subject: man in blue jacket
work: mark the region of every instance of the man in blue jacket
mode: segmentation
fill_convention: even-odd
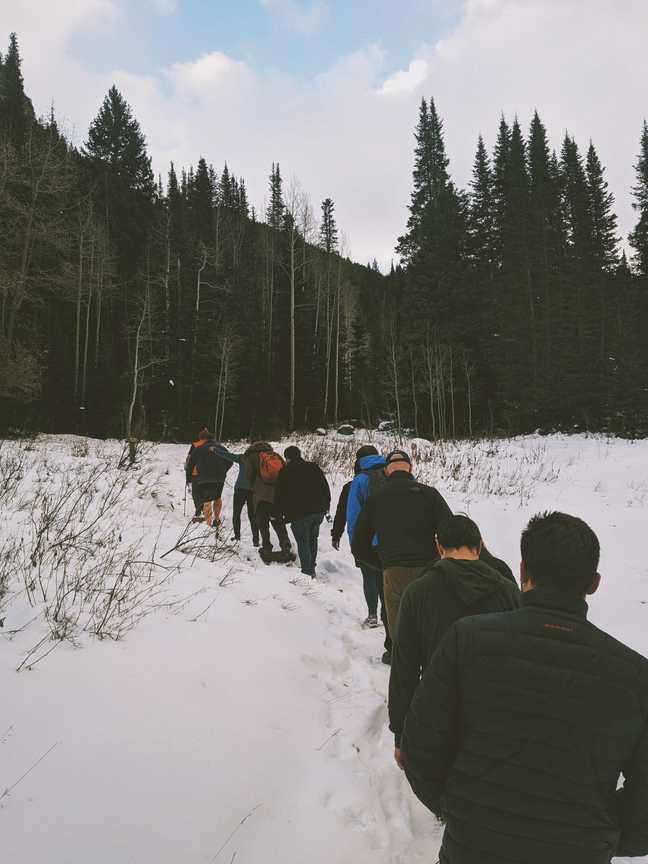
[[[348,538],[351,545],[358,518],[367,500],[386,480],[384,473],[385,459],[373,445],[364,445],[357,451],[355,468],[356,474],[349,487],[346,510],[346,523]],[[363,588],[369,614],[363,625],[370,627],[378,627],[377,615],[378,599],[381,603],[381,617],[386,633],[382,662],[388,665],[391,661],[391,642],[383,593],[383,575],[377,552],[373,551],[371,555],[364,556],[368,559],[356,562],[363,576]]]

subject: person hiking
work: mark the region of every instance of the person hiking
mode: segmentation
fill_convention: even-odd
[[[520,606],[520,592],[517,585],[480,559],[482,541],[479,529],[473,521],[464,515],[454,515],[443,520],[438,528],[435,540],[440,560],[424,568],[420,575],[404,591],[399,608],[397,633],[393,646],[388,701],[390,728],[395,736],[395,758],[400,765],[400,743],[405,717],[421,677],[443,636],[455,621],[465,616],[491,612],[510,611]]]
[[[212,436],[206,426],[199,431],[197,440],[192,443],[185,464],[186,483],[191,486],[195,510],[194,521],[206,521],[209,527],[219,527],[220,517],[222,506],[222,496],[226,475],[232,463],[223,455],[227,452]]]
[[[259,547],[259,531],[254,512],[252,485],[248,477],[245,462],[245,454],[237,454],[223,447],[225,458],[238,466],[238,474],[234,489],[232,519],[234,539],[239,542],[241,538],[241,518],[243,509],[247,507],[247,513],[252,533],[254,547]]]
[[[269,562],[273,554],[273,548],[270,536],[270,524],[277,536],[283,557],[287,560],[294,560],[290,541],[285,524],[275,513],[275,497],[278,478],[285,465],[283,458],[275,452],[268,442],[256,441],[248,448],[243,457],[247,481],[252,489],[253,510],[261,538],[260,556]]]
[[[331,498],[330,487],[323,472],[317,464],[304,460],[299,447],[289,446],[284,452],[286,465],[279,475],[276,488],[275,501],[275,513],[290,525],[297,544],[302,574],[315,578],[319,532],[324,517],[330,510]]]
[[[377,550],[383,571],[385,603],[392,641],[395,637],[400,599],[407,585],[417,577],[426,564],[439,560],[434,538],[441,522],[452,514],[445,500],[437,490],[417,482],[412,475],[412,466],[410,456],[402,450],[394,450],[387,456],[384,470],[387,480],[367,501],[359,515],[352,540],[352,553],[356,559],[363,560],[372,552],[377,540]]]
[[[357,450],[354,468],[354,479],[350,482],[346,500],[345,522],[350,545],[351,544],[358,517],[370,495],[378,489],[386,479],[384,473],[385,459],[373,445],[363,445]],[[373,628],[378,627],[378,601],[380,600],[380,615],[385,631],[384,650],[382,656],[382,662],[388,665],[391,661],[391,652],[392,644],[384,598],[382,569],[376,550],[373,548],[366,550],[362,560],[355,557],[356,566],[360,569],[363,580],[363,590],[368,611],[368,615],[362,626]],[[339,524],[342,518],[335,514]],[[340,539],[344,530],[344,525],[339,535]]]
[[[521,537],[522,607],[515,611],[462,618],[449,628],[424,674],[406,716],[400,755],[409,782],[422,803],[446,822],[439,861],[446,864],[608,864],[614,858],[648,855],[648,660],[587,621],[586,596],[594,594],[600,583],[598,537],[583,520],[561,512],[547,512],[532,517]]]

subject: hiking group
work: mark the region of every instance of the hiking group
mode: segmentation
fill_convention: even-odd
[[[331,531],[333,547],[339,549],[345,528],[362,581],[368,613],[363,625],[379,628],[378,607],[385,630],[384,663],[391,665],[388,693],[389,726],[394,735],[394,757],[420,801],[446,825],[438,861],[443,864],[606,864],[616,857],[648,855],[648,660],[588,622],[586,597],[599,589],[599,540],[584,520],[558,511],[534,515],[521,535],[520,589],[509,567],[486,549],[478,525],[465,515],[454,515],[439,491],[414,479],[410,455],[398,449],[384,457],[368,444],[356,453],[354,476],[342,489]],[[239,458],[247,485],[250,520],[256,520],[266,551],[271,551],[268,525],[272,524],[283,552],[291,548],[285,525],[290,520],[304,573],[315,574],[318,532],[330,503],[329,487],[319,467],[303,460],[297,447],[285,450],[286,463],[266,444],[257,443]],[[204,485],[219,486],[208,473]],[[197,505],[205,496],[193,494]]]
[[[226,475],[232,464],[238,464],[238,475],[234,491],[232,522],[235,540],[241,540],[241,515],[246,507],[254,544],[265,562],[291,562],[295,559],[286,525],[290,524],[296,542],[302,573],[315,578],[320,527],[330,509],[330,487],[321,469],[314,463],[304,460],[298,446],[287,447],[282,458],[268,442],[255,442],[242,454],[233,453],[214,439],[207,428],[202,428],[196,441],[192,444],[185,463],[186,483],[190,485],[196,510],[194,519],[218,530],[221,526],[222,496]],[[274,551],[270,530],[271,526],[279,544],[279,552]]]

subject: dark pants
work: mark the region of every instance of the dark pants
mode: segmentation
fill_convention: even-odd
[[[377,616],[378,601],[380,598],[380,614],[385,630],[385,639],[384,646],[386,651],[391,651],[392,645],[383,590],[383,571],[367,564],[360,564],[360,568],[363,578],[363,587],[369,615]]]
[[[317,559],[319,531],[324,517],[324,513],[317,513],[292,521],[291,528],[297,544],[302,573],[311,576],[315,576],[315,568]]]
[[[291,545],[285,524],[283,520],[274,516],[274,510],[273,505],[266,501],[262,501],[257,505],[255,514],[256,520],[261,537],[263,550],[272,551],[272,543],[270,537],[270,526],[271,524],[278,538],[280,547],[282,551],[290,551]]]
[[[195,507],[195,515],[199,517],[202,513],[202,508],[203,504],[209,501],[216,501],[221,499],[224,486],[224,482],[216,483],[207,483],[201,484],[194,481],[192,484],[192,496]]]
[[[240,539],[241,533],[241,517],[243,508],[247,506],[247,513],[250,524],[255,545],[258,545],[259,537],[259,531],[253,508],[252,491],[248,490],[235,488],[233,502],[233,524],[234,534],[237,539]]]

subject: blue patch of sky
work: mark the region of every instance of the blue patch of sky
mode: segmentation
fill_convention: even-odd
[[[259,0],[178,0],[175,11],[169,14],[155,12],[155,0],[125,4],[122,16],[110,33],[79,34],[74,51],[97,70],[120,68],[135,73],[153,72],[174,62],[187,62],[211,51],[221,51],[247,63],[257,70],[277,69],[299,79],[309,78],[331,67],[338,58],[378,43],[385,52],[385,73],[406,67],[420,43],[433,43],[452,25],[460,8],[457,0],[325,0],[312,28],[294,23],[288,10],[291,5],[308,9],[314,4],[308,0],[270,0],[266,6]]]

